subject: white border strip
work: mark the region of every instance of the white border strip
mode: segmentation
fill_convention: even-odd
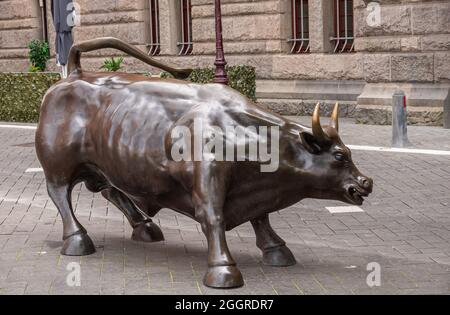
[[[25,173],[30,173],[43,172],[43,169],[41,168],[29,168],[25,170]]]
[[[346,146],[352,150],[373,151],[391,152],[398,153],[423,154],[432,155],[449,155],[450,157],[450,151],[438,150],[417,149],[399,148],[393,148],[383,147],[371,146],[351,145]]]
[[[37,126],[33,126],[19,125],[10,125],[0,124],[0,128],[4,128],[19,129],[25,129],[36,130],[37,128]]]
[[[361,208],[357,206],[337,206],[335,207],[325,207],[329,212],[333,214],[336,213],[352,213],[359,212],[363,212],[365,211]]]

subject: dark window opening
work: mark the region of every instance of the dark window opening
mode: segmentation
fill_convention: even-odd
[[[150,30],[150,41],[147,45],[149,48],[149,55],[160,55],[160,35],[159,12],[159,0],[149,0]]]
[[[334,45],[334,52],[337,53],[350,52],[354,52],[354,33],[353,10],[353,0],[334,0],[334,35],[331,39]]]
[[[292,10],[292,38],[287,40],[291,44],[291,53],[306,53],[310,51],[309,38],[309,13],[308,0],[291,0]]]
[[[179,55],[188,55],[192,54],[193,47],[192,36],[192,17],[191,13],[192,7],[190,0],[180,0],[181,2],[180,8],[181,28],[181,41],[176,44],[179,46]]]

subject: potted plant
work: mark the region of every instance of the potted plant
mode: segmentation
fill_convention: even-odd
[[[29,70],[31,72],[41,72],[45,71],[47,62],[50,58],[50,52],[48,43],[46,41],[38,40],[33,40],[29,43],[28,48],[30,49],[29,54],[29,59],[31,63]]]

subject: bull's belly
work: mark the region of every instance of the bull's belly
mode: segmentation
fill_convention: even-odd
[[[223,209],[223,216],[226,230],[230,230],[240,225],[267,214],[288,207],[299,200],[289,200],[280,198],[279,193],[274,191],[261,191],[260,193],[254,194],[247,194],[227,196]],[[156,201],[160,208],[167,208],[173,210],[178,213],[185,215],[200,223],[195,216],[195,207],[192,201],[192,194],[182,189],[174,189],[174,190],[159,196],[154,196],[146,200],[146,205]],[[260,194],[264,194],[267,198],[262,201],[259,200]]]
[[[165,169],[152,168],[146,161],[128,160],[124,159],[122,164],[117,159],[109,171],[103,171],[110,184],[126,194],[142,210],[151,215],[156,214],[161,208],[168,208],[196,220],[195,209],[192,198],[192,183],[193,175],[190,165],[185,165],[184,172],[180,173],[170,167],[177,165],[169,162]],[[223,216],[226,229],[229,230],[251,220],[281,209],[293,204],[302,198],[296,197],[294,192],[283,186],[270,184],[270,178],[266,180],[262,179],[251,183],[244,179],[238,179],[231,183],[231,188],[226,197],[223,209]],[[135,168],[138,164],[147,166],[143,168]]]
[[[227,231],[249,221],[263,216],[264,215],[283,209],[297,202],[298,200],[293,201],[293,200],[280,199],[278,192],[266,191],[261,191],[260,193],[240,195],[241,196],[234,196],[227,198],[224,208],[224,215]],[[261,194],[264,194],[265,198],[261,200],[259,199]]]
[[[140,181],[137,176],[129,176],[136,179],[131,182],[126,182],[123,177],[117,178],[112,178],[110,184],[123,192],[142,210],[152,216],[156,214],[161,208],[166,208],[191,218],[200,223],[195,216],[195,207],[192,200],[192,193],[184,188],[179,182],[169,176],[161,177],[152,181]],[[276,211],[290,205],[285,202],[287,201],[280,198],[278,191],[269,191],[255,191],[251,193],[244,192],[227,196],[222,210],[225,225],[227,230],[229,230],[244,223],[268,213]]]
[[[112,186],[121,191],[126,195],[142,210],[152,216],[158,212],[161,208],[168,208],[176,211],[182,214],[195,219],[195,209],[192,202],[192,194],[181,183],[171,176],[170,172],[164,171],[160,171],[149,168],[145,171],[134,171],[128,167],[119,168],[112,172],[102,171],[107,180],[109,186]]]

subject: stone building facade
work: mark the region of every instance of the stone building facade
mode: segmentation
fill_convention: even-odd
[[[313,105],[318,101],[325,103],[327,111],[336,100],[342,104],[341,115],[353,117],[362,122],[383,124],[390,123],[390,107],[392,94],[397,89],[405,90],[410,123],[442,125],[444,108],[450,107],[450,0],[378,0],[222,0],[223,32],[227,64],[246,64],[254,66],[257,72],[257,96],[260,103],[279,113],[298,115],[311,113]],[[214,0],[101,0],[95,1],[77,0],[81,22],[74,30],[75,41],[104,36],[115,36],[135,45],[144,51],[157,54],[155,58],[181,66],[212,67],[215,59]],[[26,46],[31,39],[48,37],[53,48],[54,34],[50,12],[50,0],[45,0],[46,7],[41,8],[38,0],[0,0],[0,71],[26,71],[28,66]],[[117,51],[106,50],[85,54],[83,61],[83,67],[97,71],[105,57],[120,55]],[[125,71],[157,71],[131,58],[125,58]],[[350,32],[342,35],[345,21]],[[57,69],[52,61],[49,69]],[[185,47],[189,52],[181,51]]]

